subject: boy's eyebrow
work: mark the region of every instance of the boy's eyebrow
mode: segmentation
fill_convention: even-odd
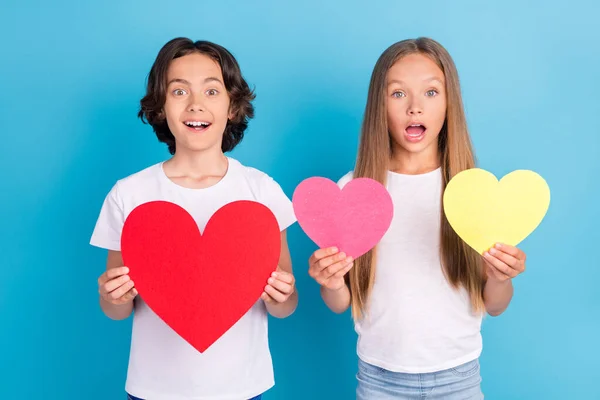
[[[205,79],[204,82],[205,83],[216,81],[217,82],[223,84],[223,83],[219,78],[215,77],[209,77]]]
[[[191,83],[188,81],[184,79],[179,78],[175,78],[168,82],[168,86],[172,84],[173,83],[181,83],[186,85],[191,86]],[[215,82],[217,82],[223,84],[221,80],[219,78],[215,77],[209,77],[204,80],[204,83]]]
[[[177,78],[173,79],[168,82],[168,85],[171,85],[173,83],[181,83],[186,85],[191,86],[190,82],[186,81],[188,80]]]
[[[424,82],[429,82],[436,81],[441,84],[443,85],[444,84],[442,80],[440,78],[433,76],[435,77],[431,77],[424,80]],[[388,82],[388,86],[389,86],[395,83],[402,85],[405,84],[402,80],[398,80],[394,79],[395,80],[391,80]]]

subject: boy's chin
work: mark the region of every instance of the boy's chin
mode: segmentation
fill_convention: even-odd
[[[188,141],[182,142],[176,140],[176,149],[181,150],[188,153],[204,153],[214,151],[221,151],[221,141],[209,143],[206,142],[202,143],[196,143]]]

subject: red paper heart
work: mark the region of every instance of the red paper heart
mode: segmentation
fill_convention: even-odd
[[[194,219],[180,206],[164,201],[154,201],[137,206],[126,219],[121,238],[123,262],[130,270],[130,275],[141,297],[156,314],[177,333],[199,351],[203,352],[228,330],[258,301],[272,272],[276,270],[280,253],[280,233],[277,220],[269,209],[260,203],[249,201],[237,201],[223,206],[211,217],[202,235]]]

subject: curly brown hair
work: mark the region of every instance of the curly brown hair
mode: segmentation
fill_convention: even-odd
[[[151,125],[159,141],[167,144],[170,153],[175,154],[176,148],[175,139],[168,126],[163,110],[166,99],[167,79],[168,68],[172,60],[193,53],[199,53],[210,57],[218,63],[222,71],[225,86],[231,101],[231,110],[233,117],[228,120],[223,134],[222,151],[227,152],[233,150],[241,141],[247,128],[249,119],[254,118],[254,108],[252,104],[255,95],[243,77],[236,59],[228,50],[221,46],[208,41],[193,41],[187,38],[175,38],[165,44],[159,52],[148,76],[146,95],[140,101],[141,108],[137,115],[143,122]]]

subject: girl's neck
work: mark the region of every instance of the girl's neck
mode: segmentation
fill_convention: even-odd
[[[436,147],[435,151],[425,151],[418,153],[412,153],[402,149],[394,150],[390,162],[390,170],[396,173],[408,175],[417,175],[427,173],[435,170],[440,167],[440,163],[439,154]]]

